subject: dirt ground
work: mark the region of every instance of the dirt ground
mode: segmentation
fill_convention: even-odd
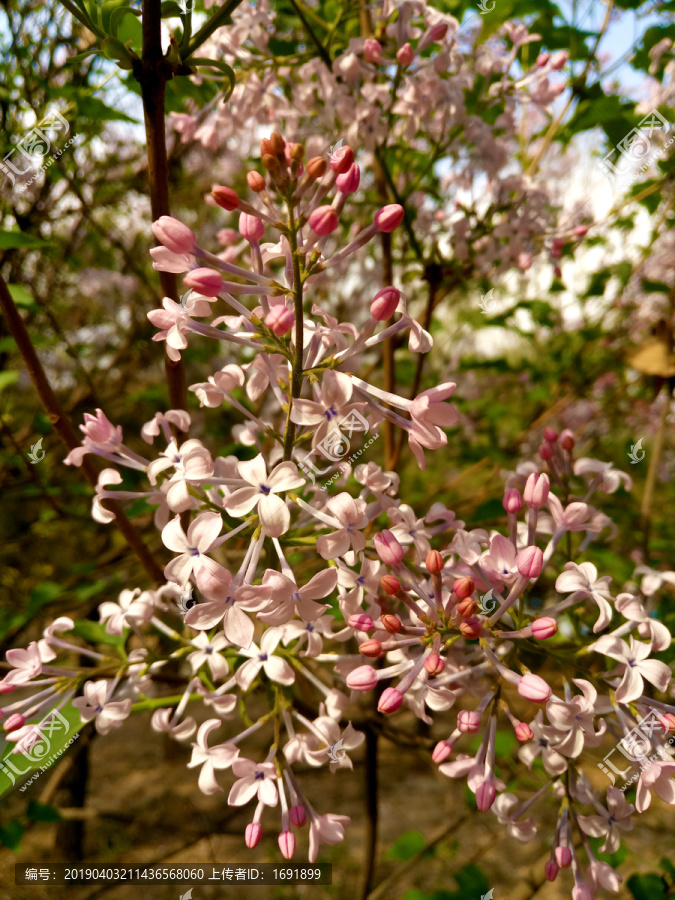
[[[244,847],[243,832],[253,809],[234,810],[225,803],[232,773],[217,774],[226,793],[206,797],[197,789],[197,771],[186,769],[190,746],[167,752],[165,740],[149,728],[149,715],[142,714],[104,738],[96,737],[90,746],[83,864],[214,863],[250,865],[264,861],[285,864],[276,845],[278,812],[268,810],[269,824],[259,845],[253,852]],[[546,841],[553,831],[553,808],[545,802],[536,807],[535,822],[546,808],[549,814],[536,839],[525,846],[508,837],[493,814],[467,810],[464,783],[442,777],[423,751],[403,749],[383,739],[379,741],[380,813],[379,851],[372,900],[395,900],[414,888],[426,892],[458,890],[453,875],[472,862],[484,869],[496,900],[569,900],[572,884],[570,871],[563,872],[554,884],[543,882],[543,866],[549,852]],[[319,861],[333,863],[333,886],[254,886],[213,884],[193,887],[192,900],[235,897],[239,900],[317,900],[358,897],[365,837],[363,746],[352,752],[355,772],[339,771],[333,775],[311,769],[300,774],[302,786],[318,811],[351,815],[345,842],[334,847],[322,846]],[[14,886],[14,863],[39,864],[65,861],[56,846],[57,825],[40,824],[28,827],[19,852],[0,851],[0,900],[178,900],[189,886]],[[622,871],[626,877],[635,872],[657,871],[659,858],[675,859],[675,808],[656,800],[647,814],[636,817]],[[387,851],[402,833],[420,831],[428,843],[445,833],[431,854],[414,864],[386,858]],[[24,812],[28,800],[40,800],[54,767],[22,794],[17,791],[2,798],[2,824]],[[307,826],[297,836],[296,864],[307,865]],[[64,796],[57,793],[51,802],[64,806]],[[619,897],[632,897],[623,883]]]

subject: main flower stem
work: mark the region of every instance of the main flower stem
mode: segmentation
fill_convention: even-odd
[[[293,399],[300,396],[303,380],[303,357],[304,327],[303,288],[300,261],[297,251],[298,247],[295,217],[293,208],[292,195],[289,195],[287,202],[289,213],[289,221],[288,238],[291,249],[293,273],[294,308],[295,314],[295,354],[292,366],[291,389],[289,401],[284,440],[284,461],[290,460],[294,445],[296,429],[290,417]]]

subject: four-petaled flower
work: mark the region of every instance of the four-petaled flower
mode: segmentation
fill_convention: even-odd
[[[268,476],[265,460],[262,454],[258,454],[254,459],[237,463],[239,475],[248,486],[239,488],[223,500],[223,506],[228,512],[237,517],[242,517],[256,509],[265,534],[271,537],[279,537],[287,531],[290,525],[290,514],[285,501],[277,495],[281,492],[301,487],[306,482],[299,474],[296,464],[289,461],[283,462],[273,468]]]

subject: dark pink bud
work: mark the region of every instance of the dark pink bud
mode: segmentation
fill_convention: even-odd
[[[436,676],[442,673],[445,667],[445,662],[438,653],[433,652],[424,660],[424,667],[428,674],[432,677]]]
[[[379,232],[391,233],[399,226],[404,216],[404,208],[398,204],[390,204],[381,208],[376,214],[374,220],[374,224]]]
[[[379,658],[382,654],[382,645],[377,639],[369,639],[360,644],[359,649],[360,653],[365,656],[371,658]]]
[[[350,146],[344,145],[336,150],[330,157],[330,165],[334,172],[338,174],[342,174],[348,171],[354,161],[354,151]]]
[[[176,219],[170,216],[161,216],[157,221],[153,222],[151,227],[155,238],[169,250],[177,254],[190,254],[195,243],[195,236],[191,229]]]
[[[258,171],[251,171],[247,173],[247,182],[252,191],[258,193],[264,190],[266,183],[265,179]]]
[[[522,509],[523,503],[522,497],[519,491],[513,487],[505,491],[502,505],[508,513],[517,513]]]
[[[515,733],[518,740],[523,743],[532,740],[533,736],[533,732],[529,725],[523,722],[519,722],[515,729]]]
[[[374,39],[366,39],[364,46],[364,59],[370,63],[376,64],[380,61],[382,54],[382,47],[378,41]]]
[[[392,614],[383,614],[381,617],[381,621],[383,626],[389,633],[394,634],[398,633],[402,628],[401,620],[396,616]]]
[[[250,849],[254,849],[258,844],[262,835],[262,826],[258,823],[254,822],[247,825],[245,831],[245,838],[246,846]]]
[[[216,271],[205,267],[197,268],[187,273],[184,279],[185,285],[191,289],[206,297],[217,297],[222,287],[222,276]]]
[[[561,266],[555,265],[553,271],[556,278],[561,278],[562,274],[562,271],[560,267]]]
[[[461,623],[459,627],[460,633],[468,640],[473,640],[479,638],[482,628],[481,621],[476,616],[471,616]]]
[[[532,631],[533,637],[539,640],[545,640],[553,636],[557,633],[558,627],[557,621],[551,617],[543,617],[532,621]]]
[[[552,69],[557,70],[562,69],[567,62],[569,57],[567,52],[563,50],[560,50],[552,55],[550,62]]]
[[[387,565],[395,566],[400,564],[404,556],[404,552],[403,548],[393,533],[385,528],[379,535],[375,535],[374,540],[375,549],[383,563]]]
[[[472,595],[475,589],[474,581],[467,575],[456,580],[453,584],[453,591],[459,599],[464,599]]]
[[[409,43],[405,43],[398,51],[396,55],[397,60],[400,65],[406,67],[410,65],[414,58],[414,53]]]
[[[536,64],[538,67],[543,68],[549,62],[551,54],[547,52],[543,52],[537,57]]]
[[[519,573],[524,577],[529,579],[536,578],[540,575],[543,565],[543,554],[540,548],[533,546],[528,546],[521,551],[517,556],[516,563]]]
[[[426,557],[425,563],[428,571],[432,574],[439,574],[442,570],[444,565],[443,558],[439,551],[435,550],[430,550]]]
[[[551,687],[540,677],[532,673],[528,673],[520,678],[518,685],[518,693],[526,699],[532,702],[542,703],[547,702],[552,693]]]
[[[666,713],[662,714],[658,714],[661,723],[664,729],[668,732],[675,731],[675,715],[671,713]]]
[[[338,216],[334,209],[328,205],[324,205],[314,210],[309,217],[309,225],[316,234],[322,237],[330,234],[338,228]]]
[[[458,713],[457,722],[457,729],[463,733],[477,733],[480,729],[481,716],[477,711],[463,710]]]
[[[10,732],[23,727],[26,720],[20,713],[13,713],[5,721],[3,725],[3,730],[6,732]]]
[[[585,225],[576,225],[573,230],[573,234],[577,237],[581,238],[585,236],[589,230],[589,226]]]
[[[485,781],[476,789],[476,800],[477,806],[480,811],[486,811],[490,809],[494,802],[496,797],[496,789],[493,783]]]
[[[381,713],[390,714],[396,711],[402,705],[403,695],[400,691],[394,688],[387,688],[384,691],[379,701],[377,709]]]
[[[574,448],[575,444],[575,438],[573,433],[570,429],[566,429],[561,433],[560,440],[562,446],[565,450],[570,451]]]
[[[545,440],[550,443],[555,443],[558,438],[558,432],[554,429],[549,427],[545,427],[543,432]]]
[[[279,834],[278,840],[278,844],[283,857],[288,860],[293,858],[295,850],[295,835],[289,831],[284,831]]]
[[[519,268],[523,271],[527,270],[532,267],[533,260],[533,256],[529,253],[523,252],[518,255],[517,263]]]
[[[523,494],[523,498],[528,505],[534,508],[542,508],[547,501],[550,488],[550,479],[546,473],[539,475],[532,473],[527,480]]]
[[[395,576],[389,575],[385,575],[380,578],[380,585],[389,596],[397,596],[401,589],[400,582]]]
[[[553,456],[553,450],[551,445],[547,442],[543,442],[540,446],[538,452],[541,459],[545,461],[549,461]]]
[[[365,614],[353,614],[348,619],[348,625],[357,630],[364,632],[368,632],[374,630],[374,623],[372,618]]]
[[[238,208],[240,200],[237,193],[232,188],[225,186],[217,185],[212,188],[211,195],[217,204],[228,211],[232,211]]]
[[[252,242],[258,241],[263,237],[265,229],[262,220],[254,216],[247,213],[241,213],[239,220],[239,232],[247,241]]]
[[[449,742],[444,740],[437,743],[432,753],[432,760],[435,764],[439,764],[449,757],[452,752],[453,746]]]
[[[265,323],[270,330],[276,335],[281,336],[289,332],[292,328],[295,322],[295,315],[293,311],[282,304],[277,304],[271,308],[265,319]]]
[[[290,820],[293,826],[297,828],[300,828],[304,826],[306,822],[306,811],[303,805],[295,805],[290,808],[289,813]]]
[[[374,319],[381,322],[387,321],[393,315],[396,310],[400,300],[400,292],[394,286],[387,286],[380,290],[375,296],[370,307],[370,312]]]
[[[554,860],[548,860],[545,865],[545,878],[550,882],[554,882],[558,874],[559,868],[557,864]]]
[[[337,176],[336,181],[337,188],[344,194],[352,194],[358,190],[360,182],[360,169],[357,163],[353,163],[351,167],[343,174]]]
[[[362,665],[351,671],[346,677],[346,684],[352,690],[367,692],[373,689],[377,683],[377,676],[375,671],[372,666],[366,665]]]
[[[457,604],[456,609],[459,614],[462,618],[470,618],[477,611],[477,603],[470,596],[463,599]]]
[[[15,686],[11,684],[7,684],[0,682],[0,695],[12,693],[15,689]]]
[[[554,851],[556,860],[560,868],[566,868],[570,866],[572,861],[572,854],[570,848],[563,846],[557,846]]]

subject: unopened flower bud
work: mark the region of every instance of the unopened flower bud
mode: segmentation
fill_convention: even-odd
[[[260,150],[261,156],[268,155],[274,155],[274,150],[271,142],[268,138],[263,138],[260,142]]]
[[[382,54],[382,47],[378,41],[374,39],[366,39],[364,46],[364,59],[370,63],[376,64],[380,61]]]
[[[276,156],[270,153],[265,153],[261,158],[261,162],[264,168],[271,173],[274,173],[280,170],[280,164]]]
[[[351,671],[346,677],[346,685],[352,690],[367,692],[373,689],[377,683],[377,677],[375,669],[369,665],[362,665]]]
[[[282,136],[279,133],[273,132],[269,139],[272,152],[278,156],[284,156],[286,144]]]
[[[585,236],[589,230],[589,226],[585,225],[576,225],[573,230],[573,234],[577,237],[581,238]]]
[[[23,727],[26,720],[20,713],[14,713],[9,716],[2,725],[4,732],[10,732]]]
[[[370,307],[370,312],[374,319],[381,322],[387,321],[393,315],[396,310],[400,300],[400,292],[394,286],[388,286],[381,289],[375,296]]]
[[[547,501],[550,488],[550,479],[546,473],[541,474],[531,473],[527,480],[523,494],[524,501],[531,507],[536,508],[542,508]]]
[[[308,222],[313,231],[318,235],[322,237],[330,234],[338,228],[338,216],[334,209],[327,204],[316,209],[310,214]]]
[[[379,535],[375,535],[374,540],[375,549],[382,561],[385,565],[396,566],[400,564],[404,555],[404,549],[391,531],[385,529]]]
[[[474,615],[477,609],[477,604],[472,597],[466,597],[457,604],[456,609],[461,617],[467,619]]]
[[[277,304],[271,308],[264,321],[268,328],[276,335],[281,336],[289,332],[295,323],[295,316],[294,312],[283,304]]]
[[[398,633],[402,628],[402,622],[398,617],[392,614],[383,614],[381,617],[381,622],[386,631],[392,634]],[[383,576],[386,578],[392,578],[392,576]]]
[[[0,695],[12,693],[15,689],[15,686],[11,684],[7,684],[0,682]]]
[[[265,189],[266,183],[265,179],[258,171],[251,171],[247,173],[247,182],[252,191],[258,193]]]
[[[256,848],[262,836],[262,826],[258,823],[254,822],[247,825],[245,831],[245,838],[246,846],[250,849]]]
[[[561,70],[568,61],[568,53],[564,50],[560,50],[553,54],[550,60],[551,68],[555,70]]]
[[[538,454],[543,461],[549,461],[553,456],[553,450],[551,444],[545,441],[540,446],[538,450]]]
[[[474,640],[479,637],[482,629],[482,625],[479,619],[475,616],[471,616],[461,623],[459,627],[460,633],[468,640]]]
[[[374,218],[374,224],[379,232],[391,233],[399,226],[404,216],[404,208],[398,204],[390,204],[381,208],[376,214]]]
[[[551,54],[547,52],[542,52],[537,58],[536,63],[537,67],[542,68],[547,65],[550,59]]]
[[[394,688],[388,688],[383,691],[377,706],[378,713],[391,714],[401,707],[403,699],[403,694],[398,690]]]
[[[429,33],[429,37],[432,42],[437,42],[443,39],[446,35],[448,31],[448,27],[447,23],[442,22],[438,22],[430,28]]]
[[[520,680],[518,684],[518,693],[526,699],[532,702],[542,703],[547,702],[552,693],[551,687],[540,677],[532,673],[526,673]]]
[[[239,233],[235,230],[231,228],[222,229],[217,233],[217,237],[222,246],[232,246],[237,243],[240,237]]]
[[[525,271],[531,268],[533,261],[532,254],[524,252],[518,255],[517,263],[520,270]]]
[[[434,677],[442,673],[445,667],[445,662],[438,653],[433,652],[424,660],[424,668],[431,677]]]
[[[291,823],[296,828],[302,828],[306,822],[306,811],[303,805],[293,805],[289,810],[289,815]]]
[[[309,176],[313,179],[320,179],[325,173],[328,166],[326,159],[323,157],[314,157],[309,160],[306,166],[306,170]]]
[[[360,169],[357,163],[353,163],[351,167],[343,174],[337,176],[336,183],[338,190],[345,194],[351,194],[357,192],[360,182]]]
[[[460,599],[464,599],[473,594],[475,587],[473,580],[467,575],[456,580],[453,584],[453,591]]]
[[[539,640],[545,640],[557,634],[558,626],[556,619],[549,617],[542,617],[533,621],[531,625],[533,637]]]
[[[394,597],[398,595],[401,589],[400,581],[395,576],[389,575],[385,575],[380,578],[380,585],[387,594]]]
[[[572,900],[594,900],[595,896],[593,889],[588,885],[583,883],[574,886],[572,890]]]
[[[463,710],[458,713],[457,722],[457,729],[463,733],[477,733],[480,729],[481,716],[477,711]]]
[[[558,432],[554,429],[550,427],[546,427],[543,432],[545,440],[550,443],[555,443],[558,438]]]
[[[382,646],[378,640],[374,639],[369,639],[360,644],[359,649],[361,654],[369,658],[377,658],[383,655]]]
[[[505,510],[509,513],[518,513],[522,508],[523,503],[522,496],[516,488],[511,488],[506,490],[504,496],[502,504]]]
[[[426,557],[425,563],[428,571],[432,574],[438,574],[442,571],[444,564],[443,558],[438,550],[430,550]]]
[[[439,764],[449,757],[452,752],[453,746],[449,742],[444,740],[437,743],[432,753],[432,760],[435,764]]]
[[[295,835],[289,831],[284,831],[279,834],[278,840],[278,844],[283,857],[288,860],[293,858],[295,850],[295,841],[296,843]]]
[[[374,628],[374,623],[372,618],[365,614],[356,614],[349,616],[348,621],[349,626],[359,631],[366,632],[372,631]]]
[[[178,254],[182,254],[191,253],[195,243],[195,236],[192,230],[178,220],[170,216],[162,216],[152,224],[151,229],[156,239],[171,252]]]
[[[263,237],[265,229],[262,220],[252,215],[245,213],[241,213],[239,220],[239,233],[250,243],[258,241]]]
[[[556,861],[560,868],[566,868],[570,866],[572,861],[572,854],[570,848],[563,846],[556,847],[554,852]]]
[[[560,441],[562,446],[565,450],[570,451],[574,448],[575,444],[575,438],[573,432],[568,429],[564,429],[560,436]]]
[[[543,554],[540,548],[533,546],[528,546],[518,553],[516,560],[516,565],[520,575],[529,579],[538,578],[541,572],[543,565]]]
[[[480,811],[488,811],[492,806],[496,797],[496,789],[493,783],[485,781],[476,789],[476,800],[477,806]]]
[[[396,55],[396,59],[401,66],[406,67],[410,65],[414,58],[414,52],[412,49],[410,44],[406,42],[398,51]]]
[[[554,882],[558,874],[559,868],[557,864],[554,860],[548,860],[545,865],[545,869],[544,870],[546,879],[550,882]]]
[[[658,714],[662,727],[668,732],[675,731],[675,715],[671,713],[662,713]]]
[[[184,282],[187,287],[206,297],[217,297],[222,287],[222,276],[216,271],[206,267],[194,269],[185,275]]]
[[[523,722],[519,722],[515,728],[515,733],[518,740],[523,743],[529,741],[533,739],[533,732],[531,728],[528,724]]]
[[[288,145],[287,145],[286,149],[289,155],[292,160],[302,160],[304,153],[304,146],[300,143],[293,143]]]
[[[337,175],[345,173],[350,168],[354,161],[354,150],[348,145],[343,145],[336,150],[330,157],[330,166]]]
[[[211,195],[217,204],[228,211],[232,211],[238,208],[240,202],[237,193],[231,188],[227,186],[216,185],[212,189]]]

